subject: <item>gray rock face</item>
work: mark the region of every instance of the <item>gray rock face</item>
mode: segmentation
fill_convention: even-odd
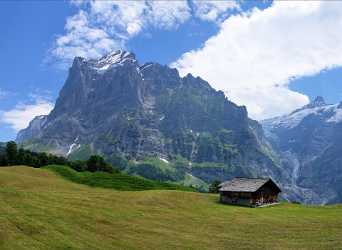
[[[27,129],[23,130],[18,133],[16,141],[20,143],[24,141],[28,138],[37,137],[39,137],[41,132],[42,132],[43,127],[46,122],[47,118],[47,116],[41,115],[43,116],[38,116],[33,119],[30,123],[29,125],[29,129]]]
[[[47,151],[67,156],[94,153],[102,154],[109,159],[112,155],[119,154],[135,161],[150,156],[173,160],[178,154],[190,162],[199,163],[210,162],[221,163],[220,168],[197,169],[189,168],[190,172],[204,180],[223,179],[236,175],[271,176],[276,179],[281,173],[276,157],[264,136],[261,126],[255,121],[249,119],[245,107],[238,106],[228,100],[222,91],[216,91],[204,80],[192,76],[180,77],[177,70],[155,63],[139,64],[131,52],[117,51],[97,60],[86,60],[82,58],[75,58],[64,86],[61,91],[53,111],[47,116],[35,118],[28,128],[19,133],[17,140],[27,148],[42,151]]]
[[[266,133],[273,146],[280,153],[283,163],[284,169],[291,173],[292,183],[292,189],[300,193],[296,199],[309,203],[317,203],[321,204],[338,202],[342,202],[342,145],[341,141],[342,137],[342,104],[329,105],[324,102],[323,98],[318,97],[311,103],[295,111],[288,115],[264,121],[262,123],[267,132]]]

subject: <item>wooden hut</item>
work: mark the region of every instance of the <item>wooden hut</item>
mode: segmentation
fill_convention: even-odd
[[[230,204],[234,204],[255,207],[268,204],[272,204],[277,203],[278,195],[281,191],[281,190],[275,183],[272,179],[252,178],[235,178],[231,180],[224,182],[219,185],[220,201],[221,203]]]

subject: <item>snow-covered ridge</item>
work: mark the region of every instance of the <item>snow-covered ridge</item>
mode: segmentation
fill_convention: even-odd
[[[293,112],[291,114],[278,117],[269,119],[262,121],[263,126],[267,129],[274,128],[284,128],[289,129],[293,128],[297,126],[307,117],[311,115],[319,116],[322,120],[328,123],[338,123],[342,122],[342,105],[338,104],[327,104],[320,102],[319,105],[311,105],[314,104],[314,103],[304,106],[304,107]]]
[[[140,71],[142,71],[149,67],[150,67],[154,64],[152,63],[146,63],[140,67]]]
[[[91,64],[92,68],[98,71],[105,71],[113,67],[120,66],[121,66],[128,62],[133,63],[137,62],[137,61],[134,54],[126,51],[120,50],[118,50],[102,57],[100,59],[96,60],[93,59],[88,61],[89,64]]]
[[[340,105],[333,111],[335,111],[333,116],[330,117],[330,118],[326,120],[327,122],[338,123],[342,121],[342,107],[340,107]]]

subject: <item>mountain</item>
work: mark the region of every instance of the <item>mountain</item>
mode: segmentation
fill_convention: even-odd
[[[85,158],[94,153],[100,154],[113,161],[119,156],[127,159],[132,163],[142,162],[148,158],[148,164],[143,164],[136,168],[129,164],[124,168],[128,172],[158,179],[153,171],[177,172],[175,179],[189,178],[209,182],[218,179],[222,180],[234,176],[271,176],[277,179],[281,172],[276,156],[264,136],[261,124],[249,118],[245,106],[238,106],[227,99],[223,92],[214,90],[206,81],[190,74],[184,77],[180,77],[177,70],[157,63],[147,63],[140,65],[133,53],[120,50],[109,54],[97,60],[88,60],[79,57],[75,58],[66,81],[56,102],[54,109],[49,115],[36,117],[27,128],[19,132],[16,140],[26,148],[38,151],[46,151],[76,159]],[[161,169],[157,169],[150,158],[156,159]]]
[[[326,104],[322,97],[317,97],[313,102],[287,115],[263,121],[262,124],[270,141],[276,151],[280,154],[283,167],[292,171],[292,182],[294,186],[299,189],[304,190],[298,199],[306,202],[323,204],[327,203],[342,202],[342,196],[342,103],[338,104]]]

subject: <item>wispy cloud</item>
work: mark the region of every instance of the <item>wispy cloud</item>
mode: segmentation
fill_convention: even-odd
[[[203,20],[210,21],[221,21],[228,17],[228,10],[241,10],[239,4],[235,1],[223,1],[218,0],[218,1],[214,0],[210,1],[194,0],[193,3],[195,14],[198,17]]]
[[[251,12],[229,17],[221,24],[219,33],[208,40],[202,48],[185,53],[173,66],[178,68],[183,75],[189,72],[202,77],[208,81],[217,89],[226,91],[228,97],[238,104],[246,105],[251,116],[257,119],[261,119],[289,112],[298,107],[308,103],[308,97],[299,93],[292,91],[288,88],[289,82],[295,78],[316,74],[325,69],[342,66],[342,12],[340,3],[332,1],[323,2],[317,1],[275,1],[270,7],[263,10],[255,9]]]
[[[9,110],[0,112],[0,122],[8,125],[17,132],[22,129],[26,128],[31,120],[35,117],[41,115],[47,115],[53,108],[53,103],[46,99],[36,95],[33,95],[30,97],[35,99],[27,103],[21,103],[17,104],[14,108]]]
[[[52,50],[52,55],[57,58],[61,59],[61,63],[67,63],[71,60],[76,56],[79,56],[93,58],[98,57],[104,53],[115,49],[121,46],[119,39],[112,39],[105,29],[96,28],[96,26],[92,26],[89,19],[89,14],[81,10],[78,14],[68,18],[65,26],[66,34],[57,38],[54,48]]]
[[[171,1],[155,1],[151,0],[131,1],[125,1],[77,0],[73,0],[72,3],[79,8],[79,12],[75,15],[68,18],[65,27],[65,34],[58,36],[51,51],[52,56],[63,62],[68,62],[76,56],[95,58],[108,52],[120,48],[124,48],[127,41],[140,33],[150,27],[161,29],[174,29],[191,18],[194,15],[206,21],[216,21],[222,18],[223,14],[232,9],[238,9],[238,4],[234,1],[189,1],[185,0]]]

